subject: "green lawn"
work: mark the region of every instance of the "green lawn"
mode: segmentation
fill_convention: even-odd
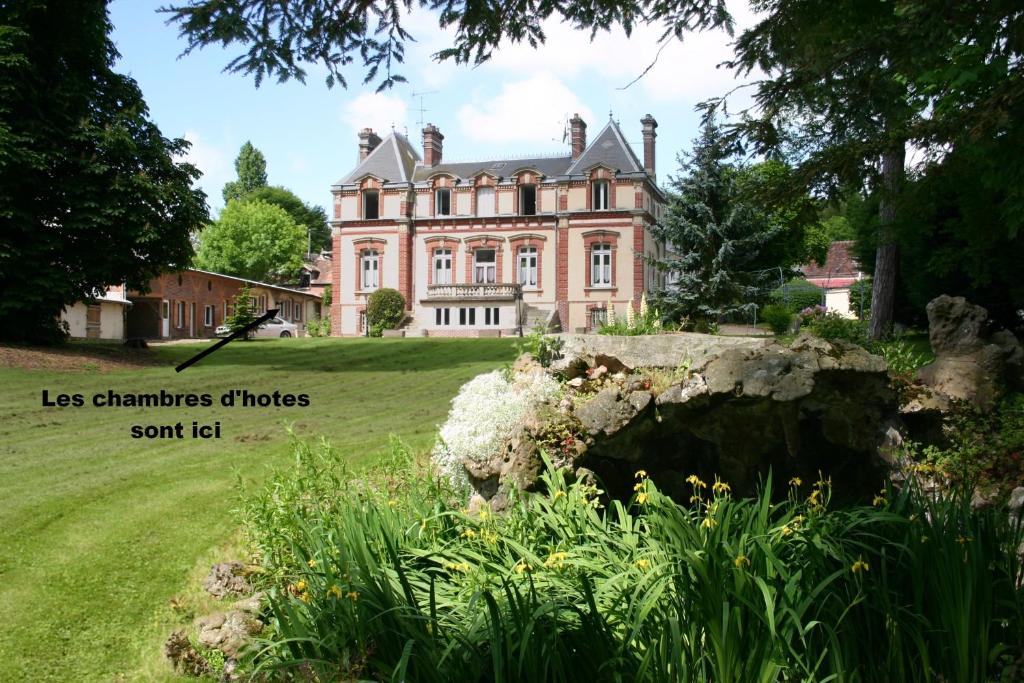
[[[170,598],[186,590],[199,562],[209,560],[236,533],[230,512],[236,471],[246,478],[259,478],[270,464],[287,462],[289,454],[284,424],[291,422],[300,437],[325,436],[357,464],[373,459],[394,432],[419,449],[427,449],[454,393],[467,379],[513,358],[512,340],[399,339],[377,340],[294,339],[234,343],[178,375],[172,367],[205,347],[191,344],[154,347],[158,365],[104,372],[0,368],[0,615],[0,681],[97,681],[150,679],[168,619]],[[171,409],[43,408],[41,391],[91,394],[102,391],[151,392],[161,390],[219,394],[235,388],[258,392],[308,393],[312,404],[307,408],[229,409],[220,407]],[[180,422],[222,423],[221,440],[140,441],[130,438],[130,425]]]

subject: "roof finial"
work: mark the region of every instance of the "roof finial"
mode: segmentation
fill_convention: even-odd
[[[613,117],[613,112],[611,108],[609,110],[609,119],[611,120]]]

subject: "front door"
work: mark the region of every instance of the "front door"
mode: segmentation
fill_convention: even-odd
[[[168,300],[162,300],[161,306],[162,328],[162,337],[165,338],[169,337],[170,325],[170,314],[169,316],[170,306]]]

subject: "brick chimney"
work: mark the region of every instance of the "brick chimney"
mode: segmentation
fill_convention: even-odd
[[[425,166],[432,167],[438,165],[442,159],[442,145],[444,137],[436,126],[429,122],[423,129],[423,162]]]
[[[586,131],[587,125],[577,112],[570,121],[571,140],[572,160],[575,161],[582,155],[587,146],[586,139]]]
[[[655,145],[657,122],[649,113],[642,120],[641,118],[644,152],[644,169],[650,176],[655,177]]]
[[[380,144],[381,140],[378,135],[377,136],[371,128],[363,128],[359,134],[359,161],[360,163]]]

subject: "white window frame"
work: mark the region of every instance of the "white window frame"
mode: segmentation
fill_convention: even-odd
[[[454,279],[453,274],[453,269],[454,263],[452,249],[446,248],[437,248],[433,250],[433,284],[453,284]]]
[[[214,325],[215,311],[214,312],[215,307],[212,305],[204,305],[204,327],[211,327]]]
[[[374,249],[366,249],[361,252],[361,278],[360,283],[361,287],[361,291],[373,291],[380,288],[380,260],[378,251]]]
[[[435,189],[435,216],[448,216],[453,215],[452,209],[453,195],[451,188],[444,187]],[[447,198],[447,210],[443,210],[443,203],[442,198],[443,196]]]
[[[481,186],[476,189],[476,215],[482,217],[490,217],[496,215],[495,192],[495,188],[491,186]]]
[[[593,287],[609,287],[613,286],[612,277],[612,265],[613,251],[610,243],[595,243],[591,249],[591,280],[590,285]]]
[[[609,210],[610,206],[610,184],[608,180],[595,180],[592,185],[592,210],[599,211]]]
[[[473,255],[473,284],[493,284],[497,282],[497,249],[489,248],[484,249],[475,249]],[[479,261],[479,255],[484,252],[490,252],[493,256],[493,261]],[[490,274],[490,279],[487,278]]]
[[[517,258],[517,278],[520,285],[525,288],[536,288],[538,284],[539,253],[537,247],[533,246],[523,246],[518,249]]]

